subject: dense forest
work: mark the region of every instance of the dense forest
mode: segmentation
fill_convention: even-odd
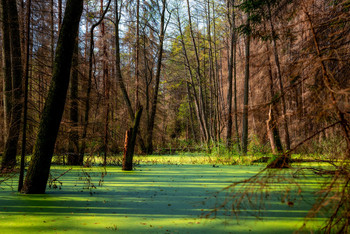
[[[336,170],[321,173],[332,174],[346,182],[340,201],[347,215],[342,231],[347,230],[349,223],[349,208],[350,104],[350,0],[188,0],[184,1],[164,0],[16,0],[1,0],[1,73],[0,128],[4,130],[0,138],[1,168],[3,172],[11,172],[21,165],[29,164],[26,176],[21,169],[20,189],[24,193],[45,193],[53,155],[59,155],[66,165],[84,165],[87,156],[101,156],[105,165],[109,156],[124,154],[130,156],[122,168],[132,170],[132,154],[147,155],[168,153],[172,150],[180,152],[211,152],[220,148],[227,153],[249,157],[253,155],[274,155],[267,167],[289,167],[292,161],[292,154],[308,155],[309,160],[327,160],[336,166]],[[25,162],[26,155],[31,155],[30,162]],[[15,157],[22,153],[22,161]]]
[[[316,152],[345,149],[350,140],[347,133],[348,102],[349,39],[347,22],[349,3],[345,1],[257,1],[154,1],[139,3],[135,1],[85,1],[75,48],[67,93],[61,99],[66,99],[54,151],[57,154],[69,154],[73,164],[75,155],[86,153],[114,154],[123,151],[125,132],[132,124],[137,109],[142,106],[144,110],[141,117],[136,149],[138,153],[153,153],[170,147],[185,150],[200,148],[209,149],[219,143],[225,143],[230,149],[245,154],[249,151],[259,150],[277,152],[288,151],[316,132],[321,132],[299,151],[304,152]],[[55,52],[59,49],[57,43],[61,28],[65,4],[61,1],[33,1],[18,1],[18,18],[4,22],[2,32],[3,96],[1,109],[3,136],[1,140],[1,148],[10,155],[15,155],[22,129],[22,106],[27,105],[26,142],[26,153],[30,154],[33,150],[55,68]],[[333,144],[333,149],[321,147],[328,143]],[[24,89],[28,90],[24,103]]]

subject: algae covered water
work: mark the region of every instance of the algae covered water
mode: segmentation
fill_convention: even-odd
[[[112,233],[116,232],[125,233],[291,233],[299,229],[303,224],[304,220],[315,199],[314,194],[321,182],[311,175],[299,180],[297,189],[290,181],[284,180],[270,187],[264,207],[258,206],[254,209],[254,201],[252,206],[246,206],[237,219],[230,208],[224,206],[209,217],[205,215],[225,202],[232,194],[227,190],[221,190],[234,182],[249,178],[261,170],[262,166],[189,165],[145,164],[137,166],[133,172],[123,172],[120,167],[115,166],[86,168],[62,166],[53,166],[51,172],[51,181],[46,195],[21,195],[16,192],[17,181],[15,177],[1,184],[0,197],[0,223],[1,233],[32,233],[36,232],[51,233]],[[308,223],[306,230],[317,231],[322,223],[322,217]],[[302,196],[294,195],[290,192],[287,196],[284,190],[289,188],[296,191],[303,189]]]

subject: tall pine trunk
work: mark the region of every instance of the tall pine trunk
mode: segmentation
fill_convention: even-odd
[[[66,8],[63,21],[60,32],[56,49],[55,60],[52,78],[48,95],[40,122],[39,129],[34,151],[28,170],[22,192],[28,194],[40,194],[45,193],[47,181],[49,176],[50,168],[55,144],[58,132],[64,109],[65,103],[70,77],[70,73],[75,42],[75,40],[78,34],[79,23],[83,8],[83,0],[68,0],[66,4]]]

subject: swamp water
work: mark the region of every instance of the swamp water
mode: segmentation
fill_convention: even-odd
[[[52,166],[51,170],[52,178],[59,177],[57,182],[52,184],[45,195],[24,195],[16,193],[17,185],[17,177],[0,184],[0,233],[33,233],[37,232],[48,233],[129,233],[292,233],[301,227],[307,214],[315,199],[314,193],[320,186],[321,181],[311,175],[298,179],[298,185],[303,190],[302,196],[289,196],[294,192],[284,193],[290,188],[296,190],[288,180],[281,179],[279,183],[272,186],[266,196],[265,209],[261,211],[261,217],[256,219],[257,211],[249,207],[239,215],[239,220],[230,210],[230,204],[227,204],[227,209],[222,209],[207,218],[203,216],[217,205],[221,205],[225,199],[233,194],[226,191],[216,193],[234,182],[249,178],[259,172],[263,166],[241,166],[185,165],[146,164],[137,166],[135,171],[129,172],[123,172],[120,167],[113,166],[84,168],[75,167],[59,178],[62,173],[72,168],[67,166]],[[317,231],[323,219],[319,218],[308,223],[306,231]]]

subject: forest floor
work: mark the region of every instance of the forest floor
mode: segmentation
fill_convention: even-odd
[[[0,184],[0,233],[33,233],[37,232],[46,233],[151,233],[291,233],[299,229],[304,224],[304,218],[308,213],[315,199],[314,193],[319,189],[323,181],[310,174],[296,179],[284,172],[279,180],[263,193],[265,198],[260,197],[259,193],[257,197],[251,197],[253,206],[264,205],[262,209],[241,204],[245,209],[239,216],[238,221],[230,208],[218,210],[215,215],[206,216],[213,208],[221,205],[232,193],[228,190],[221,190],[234,182],[249,178],[260,171],[265,165],[229,165],[197,164],[195,156],[189,161],[183,156],[155,156],[139,162],[134,171],[130,172],[123,172],[119,166],[93,166],[88,168],[53,165],[51,172],[51,182],[46,194],[42,195],[24,195],[16,193],[17,183],[17,176],[12,177]],[[317,231],[322,224],[323,218],[316,218],[307,223],[307,228],[303,231]],[[250,191],[255,192],[259,190],[256,183]],[[256,217],[260,209],[259,219]],[[231,207],[229,202],[226,207]],[[54,177],[58,179],[53,182]]]

